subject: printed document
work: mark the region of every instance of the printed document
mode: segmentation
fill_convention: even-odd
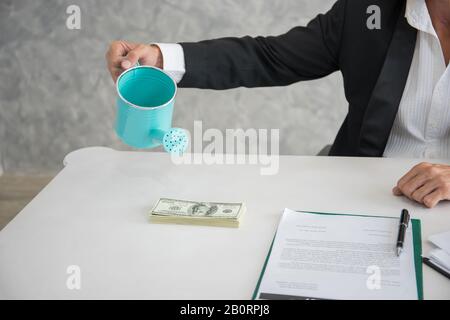
[[[412,227],[411,222],[407,230],[403,253],[398,257],[396,253],[396,243],[399,226],[399,218],[325,214],[299,212],[285,209],[280,222],[256,297],[260,299],[419,299],[416,281]]]

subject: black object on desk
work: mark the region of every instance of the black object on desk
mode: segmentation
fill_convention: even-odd
[[[450,279],[450,273],[441,268],[433,262],[433,261],[426,257],[422,257],[422,259],[423,263],[430,267],[441,274]]]
[[[399,256],[403,250],[403,246],[405,237],[406,231],[408,227],[410,219],[410,216],[408,210],[404,209],[403,208],[400,218],[399,230],[397,240],[397,246],[396,244],[397,250],[397,256]]]

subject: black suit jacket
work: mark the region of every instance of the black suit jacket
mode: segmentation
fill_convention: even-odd
[[[319,15],[305,27],[296,27],[285,34],[279,36],[261,37],[225,38],[194,43],[181,43],[185,53],[186,73],[178,86],[214,89],[228,89],[242,86],[247,87],[276,86],[288,85],[298,81],[316,79],[326,76],[336,71],[341,71],[344,79],[345,94],[349,104],[349,112],[338,133],[329,155],[344,156],[382,156],[396,115],[409,72],[416,41],[416,30],[409,25],[404,16],[406,0],[338,0],[327,13]],[[378,5],[381,10],[381,29],[368,30],[366,23],[369,16],[367,9],[370,5]]]

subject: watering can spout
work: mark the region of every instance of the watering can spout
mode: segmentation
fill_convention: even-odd
[[[166,131],[160,129],[156,129],[151,131],[152,141],[156,144],[162,144],[165,151],[171,154],[175,154],[179,155],[183,154],[186,150],[189,143],[189,138],[187,133],[184,129],[178,128],[172,128]]]

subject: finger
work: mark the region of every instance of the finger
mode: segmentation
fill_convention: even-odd
[[[109,51],[112,56],[122,56],[126,55],[128,51],[132,49],[132,44],[125,41],[119,40],[117,41],[113,41],[110,46]]]
[[[109,63],[107,67],[109,72],[110,73],[112,78],[114,81],[115,82],[119,76],[124,70],[120,66],[115,66]]]
[[[415,177],[418,173],[427,167],[430,166],[428,163],[421,163],[415,166],[400,179],[399,180],[397,184],[398,187],[400,188],[404,185],[410,180]]]
[[[118,70],[117,66],[113,65],[109,60],[107,64],[108,71],[109,71],[111,75],[114,80],[115,76],[118,71]]]
[[[426,183],[422,186],[414,191],[411,195],[412,199],[420,203],[424,202],[425,195],[426,196],[434,191],[439,187],[439,183],[435,180],[431,180]]]
[[[423,202],[428,208],[432,208],[436,206],[440,200],[443,200],[442,194],[440,190],[441,189],[436,189],[431,193],[425,196],[423,200]]]
[[[108,64],[113,64],[121,60],[128,52],[133,49],[135,45],[131,43],[128,43],[124,41],[113,41],[110,45],[105,57],[108,62]]]
[[[423,173],[419,173],[405,183],[399,186],[400,191],[401,190],[402,194],[406,196],[411,199],[412,199],[412,194],[418,189],[424,185],[429,179],[427,175]]]
[[[417,170],[413,168],[402,177],[398,180],[397,185],[398,188],[401,189],[402,189],[403,186],[418,174],[418,170]]]
[[[392,190],[393,194],[397,196],[399,196],[403,195],[403,194],[400,189],[400,187],[399,189],[396,185]]]
[[[128,52],[137,46],[136,44],[130,42],[122,41],[115,41],[111,43],[111,44],[105,56],[107,62],[107,66],[110,73],[114,81],[115,81],[122,71],[123,71],[121,67],[121,63]]]
[[[121,67],[124,69],[127,69],[135,65],[136,65],[141,58],[146,56],[149,52],[150,48],[148,46],[144,45],[138,45],[137,47],[130,51],[128,53],[125,58],[121,63]]]
[[[117,79],[124,70],[121,68],[115,68],[111,70],[110,71],[111,75],[114,82],[118,81],[117,80]]]

